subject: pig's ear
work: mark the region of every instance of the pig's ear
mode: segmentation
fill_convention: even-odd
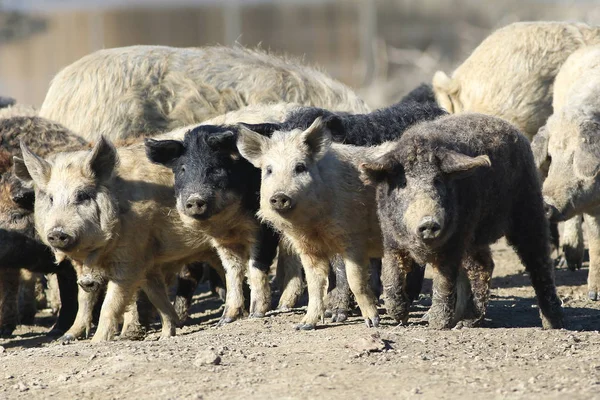
[[[237,138],[233,131],[226,131],[224,132],[219,132],[211,134],[207,139],[207,143],[211,148],[216,150],[219,149],[235,149],[236,145]]]
[[[583,178],[593,178],[597,176],[600,171],[600,141],[597,136],[600,135],[600,124],[593,122],[583,124],[580,128],[581,140],[574,154],[573,159],[574,170],[575,174]]]
[[[103,182],[109,179],[112,175],[118,161],[116,149],[112,143],[102,136],[94,146],[87,157],[83,168],[100,182]]]
[[[339,142],[343,142],[346,137],[346,133],[342,118],[337,115],[329,115],[331,116],[324,117],[323,121],[334,141]]]
[[[302,140],[309,150],[310,155],[315,162],[319,161],[327,152],[331,146],[332,140],[331,134],[329,130],[321,117],[317,117],[309,128],[302,132]]]
[[[281,125],[276,123],[272,123],[250,124],[241,122],[239,125],[264,136],[270,137],[274,133],[272,132],[278,131],[282,129]]]
[[[549,158],[548,151],[548,141],[549,139],[547,126],[542,126],[534,137],[531,143],[531,147],[534,158],[535,163],[537,168],[540,169],[546,164]]]
[[[375,161],[365,162],[360,164],[359,167],[361,173],[360,176],[361,180],[367,185],[375,186],[380,183],[387,179],[393,169],[391,165],[384,160],[373,160]]]
[[[237,147],[240,154],[257,168],[261,168],[262,162],[262,157],[268,146],[270,139],[254,131],[249,129],[245,125],[240,125],[237,140]]]
[[[440,167],[443,173],[454,179],[460,179],[465,178],[471,175],[481,168],[487,168],[491,167],[491,161],[487,155],[482,155],[474,157],[452,151],[446,151],[439,156],[440,162]]]
[[[171,167],[176,160],[184,154],[184,146],[181,141],[173,140],[158,140],[147,138],[144,140],[147,157],[151,162],[169,167]]]
[[[438,71],[433,75],[432,84],[436,100],[440,106],[450,113],[455,112],[452,98],[456,98],[460,90],[460,87],[457,81],[451,78],[445,73],[442,71]]]
[[[50,177],[51,169],[51,164],[36,155],[21,141],[20,143],[23,159],[14,156],[14,171],[16,176],[20,179],[26,182],[33,181],[35,185],[41,188],[45,188]]]

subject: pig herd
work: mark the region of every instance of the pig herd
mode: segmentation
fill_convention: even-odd
[[[225,299],[220,325],[245,317],[262,318],[274,307],[285,311],[295,306],[307,286],[308,311],[296,329],[311,330],[329,314],[337,322],[345,321],[355,299],[367,327],[379,326],[378,298],[382,296],[387,314],[401,324],[408,323],[410,304],[420,294],[425,268],[431,268],[433,279],[432,305],[425,317],[433,329],[477,326],[485,316],[494,264],[489,246],[503,236],[514,248],[530,276],[544,328],[562,328],[565,324],[555,284],[551,248],[557,245],[556,222],[567,221],[561,243],[564,260],[570,268],[580,267],[583,259],[582,221],[586,222],[590,251],[589,300],[600,300],[600,86],[600,29],[577,23],[535,22],[513,24],[492,33],[450,77],[438,71],[430,84],[421,84],[396,104],[372,112],[348,87],[297,61],[239,47],[180,49],[156,46],[138,46],[97,51],[66,67],[54,78],[40,111],[0,97],[0,334],[9,337],[19,321],[17,295],[20,270],[57,276],[61,307],[52,333],[65,343],[93,335],[92,341],[143,338],[156,309],[162,324],[161,338],[171,337],[186,320],[192,296],[200,279],[208,279],[214,292]],[[177,286],[173,304],[169,296],[169,287]],[[272,289],[280,290],[279,303],[274,303]]]

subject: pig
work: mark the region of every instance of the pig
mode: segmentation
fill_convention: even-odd
[[[433,302],[428,314],[429,327],[446,330],[455,326],[474,326],[482,320],[489,298],[489,286],[494,265],[491,255],[490,245],[504,235],[515,249],[530,275],[537,297],[544,328],[563,328],[561,301],[556,294],[553,265],[549,256],[549,227],[545,216],[540,184],[528,139],[513,126],[502,119],[481,114],[464,113],[422,123],[409,128],[400,139],[374,149],[360,166],[362,179],[376,188],[377,211],[383,235],[385,261],[410,256],[420,263],[428,263],[433,269]],[[401,262],[396,281],[397,287],[403,288],[405,273]]]
[[[597,177],[600,163],[598,139],[600,135],[600,46],[591,46],[574,52],[566,62],[556,78],[555,89],[555,112],[548,120],[544,128],[544,136],[540,138],[536,146],[536,158],[539,162],[550,161],[547,177],[543,184],[543,192],[548,217],[554,222],[567,220],[579,214],[584,214],[584,219],[588,228],[590,255],[590,263],[588,277],[588,295],[591,300],[600,300],[600,221],[600,215],[597,210],[600,184]]]
[[[536,21],[538,22],[516,22],[497,30],[485,39],[461,65],[449,77],[442,71],[437,71],[432,80],[436,98],[439,104],[450,113],[477,112],[497,116],[505,119],[513,124],[530,139],[534,136],[552,113],[552,90],[554,78],[569,55],[580,48],[590,45],[600,43],[600,27],[591,26],[581,23]]]
[[[64,306],[60,309],[57,321],[48,335],[58,336],[66,331],[72,323],[77,309],[76,298],[76,281],[74,271],[68,262],[55,264],[51,252],[38,242],[35,236],[33,220],[33,189],[19,181],[12,173],[12,156],[20,154],[19,140],[23,140],[42,154],[46,155],[53,151],[81,148],[86,142],[58,124],[35,116],[36,111],[32,108],[18,103],[0,110],[0,228],[7,233],[2,235],[0,251],[3,255],[0,259],[1,291],[2,304],[0,316],[0,328],[2,336],[10,336],[18,321],[17,302],[20,268],[25,268],[33,272],[56,273]]]
[[[174,208],[173,179],[171,171],[146,161],[143,143],[117,148],[102,136],[91,150],[59,153],[47,159],[36,156],[25,144],[21,146],[23,158],[15,157],[15,173],[21,180],[33,184],[35,191],[35,227],[43,242],[51,248],[58,259],[70,259],[78,270],[78,284],[85,290],[79,292],[79,308],[75,322],[63,339],[68,341],[89,333],[91,321],[91,305],[101,286],[106,282],[107,287],[98,325],[92,341],[97,342],[111,340],[126,309],[140,286],[160,314],[162,325],[161,339],[175,335],[177,315],[168,298],[165,286],[165,277],[175,272],[185,263],[202,260],[214,266],[221,265],[205,234],[184,227],[178,213],[170,212]],[[124,320],[124,329],[130,321]]]
[[[285,57],[278,57],[259,50],[246,49],[241,46],[230,47],[178,48],[162,46],[133,46],[99,50],[84,57],[61,70],[52,81],[40,110],[40,116],[59,122],[91,142],[101,135],[113,140],[136,136],[152,136],[206,120],[249,105],[283,102],[328,108],[342,111],[369,112],[368,106],[348,87],[332,79],[328,75],[297,60]]]

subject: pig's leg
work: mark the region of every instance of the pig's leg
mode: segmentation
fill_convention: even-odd
[[[348,282],[351,289],[361,310],[363,318],[367,327],[378,327],[380,319],[376,304],[375,298],[371,289],[369,275],[370,271],[369,264],[369,260],[366,254],[358,243],[353,243],[346,251],[345,259]]]
[[[457,325],[464,327],[473,327],[480,323],[484,317],[489,299],[490,284],[494,266],[490,248],[486,247],[473,250],[468,253],[463,261],[463,265],[470,284],[470,291],[465,316]]]
[[[19,269],[2,269],[0,272],[0,337],[10,337],[18,324],[18,298],[20,271]]]
[[[89,337],[91,329],[93,314],[93,310],[100,294],[100,290],[89,292],[85,291],[81,288],[78,288],[78,298],[77,296],[78,306],[77,314],[73,324],[65,334],[59,340],[61,343],[66,344],[83,337]]]
[[[138,289],[139,285],[133,277],[124,276],[119,280],[111,280],[108,282],[106,295],[102,306],[97,330],[92,339],[93,343],[112,340],[118,329],[118,321],[122,318],[127,306],[130,304],[135,293]],[[139,273],[139,269],[126,266],[125,268],[131,269],[135,273]]]
[[[265,224],[260,224],[258,235],[258,239],[251,251],[250,257],[249,274],[249,281],[251,290],[249,314],[250,317],[264,317],[267,311],[271,310],[271,294],[268,273],[276,255],[280,239],[279,235],[272,228]]]
[[[162,326],[161,339],[165,339],[170,337],[175,336],[178,317],[176,312],[169,300],[166,289],[163,277],[159,274],[149,274],[146,279],[142,284],[142,288],[152,303],[157,309],[160,315]]]
[[[383,286],[385,307],[387,313],[399,323],[407,324],[409,315],[409,308],[416,295],[417,298],[421,288],[424,273],[424,269],[419,266],[406,252],[392,249],[386,249],[382,262],[382,267],[381,278]]]
[[[457,294],[457,287],[458,269],[460,264],[459,257],[454,257],[450,260],[442,260],[440,263],[432,264],[433,270],[433,282],[432,305],[428,313],[428,320],[430,328],[439,329],[448,329],[453,327]]]
[[[20,270],[20,281],[18,286],[19,292],[18,300],[19,307],[20,323],[24,325],[33,325],[35,318],[35,314],[37,313],[36,284],[40,275],[26,270]]]
[[[146,337],[147,326],[149,326],[151,317],[150,316],[153,312],[153,308],[151,303],[144,292],[138,291],[131,302],[127,307],[123,319],[123,324],[119,338],[121,340],[142,340]]]
[[[70,328],[74,323],[78,311],[77,292],[77,277],[74,269],[69,262],[63,261],[58,267],[58,271],[56,272],[59,290],[60,300],[61,305],[58,314],[57,322],[48,334],[50,336],[60,336]]]
[[[284,311],[287,311],[295,306],[304,289],[303,285],[302,266],[299,256],[290,250],[285,245],[279,246],[278,267],[278,271],[281,267],[283,271],[283,281],[282,286],[283,288],[277,309]]]
[[[324,300],[327,292],[329,268],[330,268],[328,259],[312,255],[302,254],[301,259],[305,272],[307,283],[309,299],[307,313],[300,324],[295,327],[299,330],[311,330],[315,328],[319,320],[323,322],[325,309]]]
[[[600,214],[594,215],[587,215],[586,213],[585,219],[588,229],[589,235],[588,240],[590,253],[590,257],[588,277],[588,295],[591,301],[600,301]]]
[[[523,264],[528,272],[538,300],[543,327],[547,329],[552,328],[562,328],[564,324],[561,301],[557,295],[554,279],[554,266],[550,258],[548,222],[545,217],[542,202],[541,197],[526,197],[513,207],[512,224],[506,235],[509,243],[513,245]]]
[[[343,258],[339,255],[335,255],[330,261],[335,274],[335,288],[328,294],[329,302],[329,307],[331,310],[331,322],[342,322],[346,320],[350,312],[351,291],[348,281],[345,263]]]
[[[187,319],[193,296],[198,284],[202,278],[204,270],[204,264],[199,262],[185,265],[177,275],[177,289],[174,303],[174,307],[178,315],[178,326],[183,326]]]
[[[584,242],[582,226],[583,220],[583,215],[578,215],[564,222],[564,227],[563,234],[561,238],[561,243],[565,261],[569,270],[581,269],[583,262],[585,248],[584,247]]]
[[[226,285],[227,291],[226,295],[225,308],[222,316],[217,326],[232,322],[244,315],[244,305],[243,284],[245,268],[248,258],[243,256],[243,251],[218,246],[217,250],[226,273]]]

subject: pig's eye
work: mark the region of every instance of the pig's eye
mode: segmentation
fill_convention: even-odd
[[[181,174],[185,173],[186,169],[185,166],[181,166],[180,171],[180,173],[183,173]]]
[[[272,174],[272,168],[270,165],[266,167],[265,170],[265,175],[269,175]]]
[[[50,203],[51,206],[53,203],[53,197],[52,195],[48,195],[48,199]]]
[[[297,163],[295,167],[295,172],[296,174],[300,174],[306,172],[306,165],[303,163]]]
[[[77,204],[82,204],[91,200],[91,198],[90,194],[84,191],[78,191],[76,195],[75,202]]]

